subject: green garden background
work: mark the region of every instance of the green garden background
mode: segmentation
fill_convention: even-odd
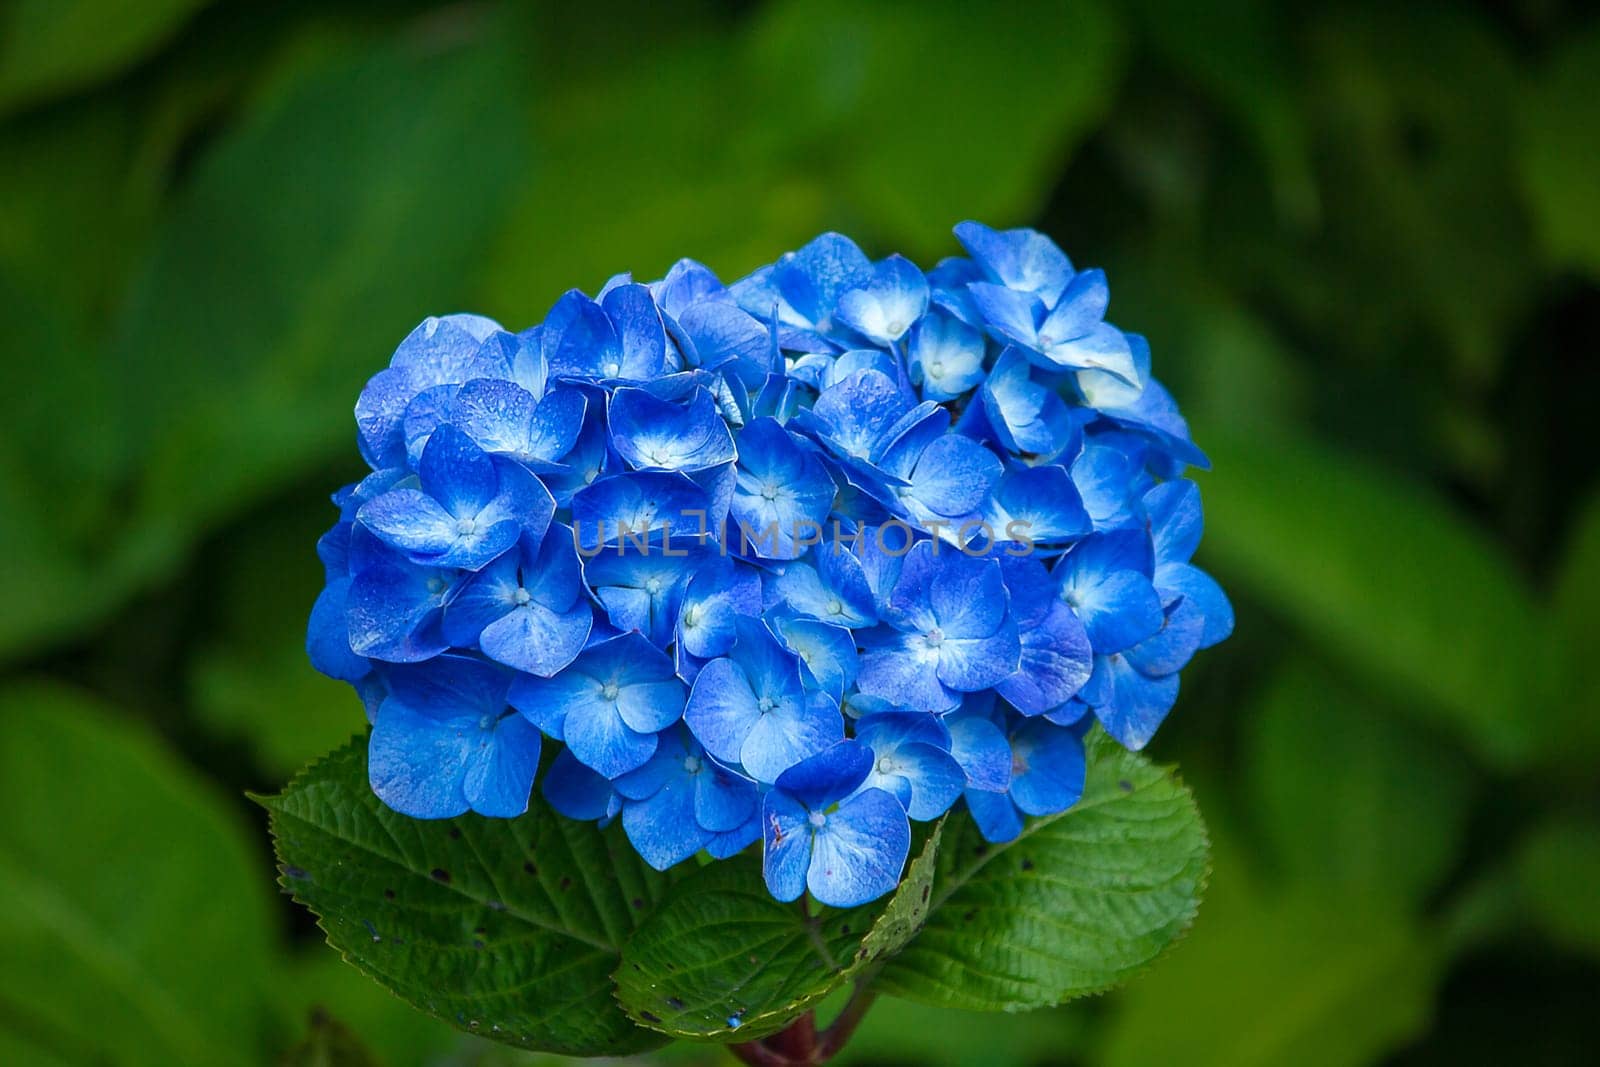
[[[302,625],[322,579],[312,543],[335,515],[325,494],[359,474],[351,409],[360,386],[423,315],[473,309],[524,327],[573,284],[592,291],[616,270],[653,278],[687,254],[731,279],[828,228],[929,265],[956,249],[949,227],[964,218],[1043,228],[1081,265],[1108,269],[1114,322],[1145,334],[1215,471],[1200,476],[1209,521],[1200,557],[1236,599],[1238,633],[1188,668],[1178,708],[1149,751],[1180,766],[1209,823],[1215,866],[1196,928],[1164,961],[1117,993],[1026,1016],[968,1016],[882,1001],[841,1062],[869,1064],[1396,1065],[1591,1062],[1600,1039],[1600,265],[1600,14],[1565,0],[1424,4],[829,2],[564,4],[14,0],[0,4],[0,1063],[24,1065],[535,1064],[414,1013],[326,949],[309,916],[278,895],[263,812],[247,800],[364,726],[359,700],[307,666]],[[722,1063],[719,1050],[685,1045],[651,1062]]]

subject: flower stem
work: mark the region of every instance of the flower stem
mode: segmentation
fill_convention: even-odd
[[[764,1039],[727,1046],[729,1051],[743,1063],[756,1067],[820,1067],[842,1050],[876,999],[876,993],[864,982],[857,982],[849,1000],[836,1018],[822,1031],[817,1031],[814,1011],[808,1011],[796,1019],[785,1029]]]

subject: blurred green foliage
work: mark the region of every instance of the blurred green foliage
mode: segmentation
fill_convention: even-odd
[[[1433,5],[1130,2],[997,6],[950,2],[606,5],[17,0],[0,6],[0,454],[0,1063],[530,1063],[413,1013],[327,950],[303,913],[274,898],[262,814],[243,801],[362,727],[358,701],[304,664],[302,622],[322,578],[311,545],[332,514],[323,494],[359,473],[349,412],[360,384],[422,315],[471,308],[519,326],[538,319],[561,290],[628,269],[649,277],[688,254],[731,278],[827,227],[928,262],[954,250],[947,228],[963,217],[1043,227],[1082,264],[1109,268],[1118,324],[1141,331],[1213,459],[1203,560],[1237,597],[1239,634],[1186,671],[1186,692],[1153,753],[1181,763],[1211,826],[1217,856],[1209,897],[1188,944],[1120,993],[1026,1016],[969,1016],[883,1001],[845,1057],[851,1063],[1317,1064],[1560,1063],[1595,1043],[1600,967],[1600,688],[1592,661],[1600,626],[1600,468],[1590,436],[1600,364],[1600,21],[1565,0]],[[719,1062],[703,1045],[659,1052],[664,1062]]]

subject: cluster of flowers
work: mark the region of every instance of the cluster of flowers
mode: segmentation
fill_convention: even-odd
[[[540,767],[542,737],[561,743],[542,776],[547,801],[568,818],[620,821],[641,857],[663,870],[704,850],[721,859],[762,840],[766,881],[773,896],[847,906],[878,898],[899,883],[915,820],[934,820],[962,800],[989,840],[1014,838],[1026,817],[1062,812],[1080,797],[1085,771],[1082,736],[1093,721],[1131,750],[1144,746],[1175,701],[1180,667],[1232,630],[1231,606],[1214,581],[1189,563],[1202,531],[1198,489],[1181,472],[1204,461],[1167,391],[1150,377],[1148,345],[1104,321],[1108,295],[1102,271],[1078,271],[1046,236],[964,223],[954,231],[968,253],[925,273],[899,255],[874,263],[849,239],[832,233],[729,286],[689,259],[649,285],[616,276],[595,297],[567,292],[539,325],[514,334],[477,315],[428,318],[364,389],[356,409],[362,453],[375,473],[335,495],[341,519],[318,544],[328,579],[311,617],[307,647],[317,668],[361,691],[373,724],[368,760],[373,790],[393,810],[420,818],[523,813]]]

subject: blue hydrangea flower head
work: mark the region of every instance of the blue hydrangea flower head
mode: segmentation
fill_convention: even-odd
[[[358,691],[371,723],[370,785],[388,806],[413,818],[520,815],[535,795],[565,819],[618,823],[629,844],[654,868],[761,848],[766,885],[776,898],[851,907],[891,892],[905,868],[914,822],[967,817],[996,842],[1072,807],[1084,791],[1086,732],[1097,729],[1131,750],[1148,745],[1176,701],[1182,669],[1233,630],[1233,609],[1218,583],[1194,563],[1203,530],[1200,488],[1188,473],[1209,463],[1153,369],[1149,342],[1114,325],[1106,274],[1078,267],[1043,233],[964,222],[955,229],[960,252],[925,270],[898,254],[875,259],[847,237],[829,232],[731,284],[687,258],[654,282],[619,273],[592,291],[568,290],[540,321],[514,331],[474,314],[429,318],[404,338],[355,403],[359,448],[372,473],[334,496],[339,516],[316,546],[327,581],[311,610],[305,643],[313,666]]]

